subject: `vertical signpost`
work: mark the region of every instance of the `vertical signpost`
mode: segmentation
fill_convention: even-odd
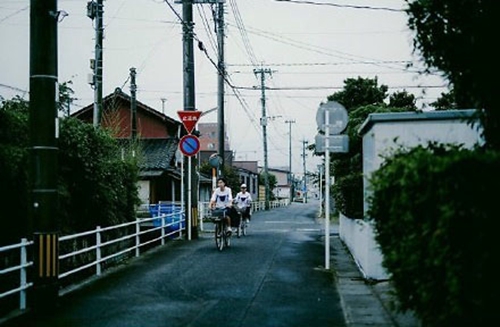
[[[330,176],[330,152],[348,152],[348,135],[337,135],[344,131],[348,122],[348,115],[346,109],[339,103],[335,101],[328,101],[327,103],[321,104],[317,112],[316,118],[319,130],[325,134],[316,135],[316,152],[321,153],[324,149],[325,157],[325,269],[330,269],[330,187],[331,183]]]
[[[182,137],[179,142],[179,149],[183,155],[188,156],[188,180],[187,187],[188,185],[187,193],[188,197],[187,214],[187,237],[190,241],[193,233],[192,228],[197,226],[197,221],[193,220],[192,209],[192,189],[193,191],[192,182],[192,165],[191,161],[192,157],[198,153],[200,149],[200,142],[198,137],[192,134],[191,134],[196,125],[201,114],[201,111],[184,110],[186,111],[178,111],[178,114],[188,134]]]

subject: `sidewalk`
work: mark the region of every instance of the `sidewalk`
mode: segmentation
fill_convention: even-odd
[[[341,300],[341,304],[343,309],[347,326],[352,327],[374,326],[381,327],[417,327],[421,326],[417,319],[410,313],[403,314],[399,313],[392,309],[391,301],[393,301],[392,288],[389,281],[383,281],[376,283],[371,283],[365,280],[350,253],[340,238],[338,232],[338,224],[332,224],[330,238],[331,254],[331,268],[334,272],[335,276],[335,280]]]

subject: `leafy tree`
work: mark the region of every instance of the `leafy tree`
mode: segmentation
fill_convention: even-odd
[[[277,179],[275,175],[270,173],[268,173],[268,179],[270,196],[270,200],[275,200],[275,197],[273,191],[276,188],[277,184]],[[266,174],[263,172],[261,172],[258,177],[259,185],[265,186],[265,178]]]
[[[233,195],[234,196],[235,196],[239,189],[240,181],[239,175],[237,171],[232,167],[226,165],[222,168],[221,175],[221,176],[225,178],[227,182],[227,186],[231,188]],[[200,165],[200,173],[202,173],[208,176],[212,176],[212,168],[208,162],[208,161],[204,162]]]
[[[62,231],[72,232],[84,229],[93,228],[97,225],[111,225],[135,218],[135,206],[139,204],[137,186],[138,170],[134,160],[122,160],[117,142],[106,131],[94,129],[91,125],[74,119],[61,119],[60,136],[58,140],[59,155],[58,173],[59,209],[57,218]],[[0,243],[12,243],[18,241],[20,237],[28,235],[28,202],[29,186],[28,182],[29,138],[29,103],[18,96],[10,100],[3,100],[0,106],[0,205],[12,213],[0,216],[0,221],[4,227],[0,231]],[[68,97],[69,88],[60,87],[61,94],[60,98]]]
[[[410,93],[409,93],[405,90],[397,92],[396,92],[390,95],[389,100],[389,107],[399,108],[403,108],[408,110],[409,111],[415,111],[417,110],[416,103],[416,99],[414,95]]]
[[[0,230],[0,244],[7,244],[19,241],[19,238],[27,232],[27,217],[28,177],[27,173],[29,152],[28,151],[29,138],[28,123],[28,102],[17,96],[10,100],[3,100],[0,106],[0,204],[6,214],[1,215],[0,222],[3,226]]]
[[[441,96],[434,102],[430,103],[431,106],[436,110],[445,110],[454,109],[458,107],[457,103],[456,102],[454,89],[449,92],[447,93],[441,93]]]
[[[348,112],[364,105],[382,104],[387,95],[388,87],[385,85],[378,85],[378,80],[376,77],[372,79],[359,77],[357,79],[351,78],[344,80],[344,89],[333,94],[327,97],[327,101],[336,101],[342,104]]]
[[[335,176],[336,182],[332,189],[332,196],[335,200],[336,205],[338,210],[350,218],[363,218],[363,186],[362,163],[362,139],[358,132],[359,128],[366,119],[370,113],[380,112],[409,111],[408,107],[393,108],[386,105],[384,101],[387,96],[387,86],[378,84],[377,78],[371,79],[367,78],[365,79],[359,78],[356,80],[348,78],[345,82],[344,89],[328,97],[328,100],[334,100],[344,105],[349,114],[349,119],[347,127],[344,133],[349,136],[349,153],[335,153],[331,154],[331,174]],[[401,100],[398,104],[408,104],[411,97],[408,93],[402,93],[394,97]],[[349,107],[345,104],[341,102],[344,98],[354,107]],[[355,98],[345,98],[347,95],[351,95]]]
[[[73,101],[77,99],[73,97],[74,93],[74,91],[71,87],[72,83],[72,81],[68,81],[59,84],[59,100],[57,104],[59,112],[63,113],[67,116],[69,116],[70,112],[70,107],[73,102]]]
[[[500,113],[495,83],[491,82],[492,70],[491,66],[496,60],[496,53],[493,49],[494,43],[491,37],[491,28],[496,25],[497,13],[495,1],[459,0],[407,0],[409,6],[407,10],[409,17],[408,25],[415,33],[414,48],[423,58],[428,69],[437,69],[443,72],[450,82],[455,92],[456,105],[463,108],[477,108],[482,124],[487,147],[500,150]]]
[[[115,140],[104,129],[95,129],[92,125],[73,118],[67,118],[62,121],[59,145],[59,160],[60,166],[59,197],[61,226],[68,231],[79,231],[91,229],[98,225],[112,225],[128,221],[135,218],[135,207],[140,203],[137,190],[138,168],[133,159],[122,160],[118,145]]]

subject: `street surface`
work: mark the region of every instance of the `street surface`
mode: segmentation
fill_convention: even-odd
[[[324,228],[316,219],[319,202],[313,200],[306,204],[294,203],[289,206],[255,213],[249,227],[249,234],[240,238],[233,236],[231,246],[220,252],[216,249],[212,233],[213,223],[206,223],[198,239],[190,241],[171,241],[166,245],[129,262],[125,267],[109,273],[87,286],[62,297],[56,312],[47,317],[33,317],[19,323],[23,326],[93,326],[155,326],[288,326],[346,326],[332,272],[324,271]]]

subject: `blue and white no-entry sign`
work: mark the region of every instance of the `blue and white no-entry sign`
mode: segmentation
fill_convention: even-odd
[[[200,142],[197,136],[190,134],[184,136],[180,139],[179,146],[179,150],[186,156],[192,156],[198,153],[200,149]]]

